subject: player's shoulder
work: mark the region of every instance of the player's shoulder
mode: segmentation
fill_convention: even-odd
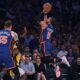
[[[11,31],[11,34],[16,35],[17,35],[17,33],[13,31]]]
[[[10,31],[6,30],[0,30],[0,34],[10,34]]]
[[[18,40],[18,34],[16,32],[12,31],[11,32],[12,37],[16,40],[14,41]]]
[[[18,34],[16,32],[12,31],[11,30],[11,34],[14,38],[14,36],[18,36]]]

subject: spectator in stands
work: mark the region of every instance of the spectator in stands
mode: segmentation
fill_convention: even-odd
[[[32,60],[33,58],[32,62],[35,63],[36,61],[36,56],[39,55],[40,55],[38,50],[36,49],[35,48],[33,52],[33,56]]]
[[[68,51],[67,58],[71,66],[72,65],[76,62],[77,55],[73,53],[72,49],[70,48]]]
[[[27,32],[27,31],[26,27],[23,27],[19,33],[19,38],[21,46],[21,48],[22,50],[24,46],[28,44],[24,44],[26,43],[25,40]]]
[[[72,48],[73,52],[75,55],[79,55],[79,48],[76,44],[72,44]]]
[[[26,43],[29,47],[30,46],[30,42],[34,39],[34,34],[32,33],[33,29],[32,28],[28,28],[26,29],[30,31],[27,31],[27,34],[25,40],[25,45]]]
[[[29,52],[33,53],[33,51],[35,48],[39,48],[39,38],[37,36],[36,31],[35,33],[34,29],[32,33],[34,37],[30,42],[30,49],[31,51]]]
[[[78,80],[78,77],[80,80],[80,56],[77,57],[77,62],[73,65],[72,66],[73,79],[74,80]]]
[[[37,48],[33,50],[33,53],[39,53],[39,50]]]
[[[70,66],[70,65],[66,57],[67,53],[68,55],[68,50],[67,52],[66,48],[64,44],[61,45],[61,50],[58,52],[57,57],[62,60],[62,62],[68,66],[69,68]]]
[[[21,58],[22,56],[21,61],[21,62],[25,62],[25,57],[26,55],[30,55],[29,50],[28,52],[29,48],[30,47],[25,47],[27,48],[24,48],[23,52]]]
[[[53,40],[52,43],[52,54],[56,59],[57,55],[57,54],[59,50],[58,44],[56,40]]]
[[[37,80],[46,80],[45,73],[45,69],[44,65],[41,61],[41,59],[40,55],[37,55],[36,58],[36,62],[34,63],[35,69],[37,76]]]
[[[25,57],[25,62],[21,62],[20,67],[24,70],[28,80],[35,80],[35,68],[33,64],[34,63],[31,63],[30,57],[31,56],[27,55]]]
[[[60,58],[65,55],[66,56],[68,52],[67,50],[66,52],[66,48],[64,44],[61,44],[61,49],[58,53],[57,56]]]
[[[25,56],[27,54],[31,56],[33,55],[30,53],[30,49],[29,46],[25,46],[23,50],[24,50]]]

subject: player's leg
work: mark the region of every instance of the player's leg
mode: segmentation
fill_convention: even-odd
[[[4,56],[5,60],[3,60],[5,64],[7,69],[8,69],[9,74],[11,77],[11,78],[16,80],[15,78],[16,76],[17,80],[20,80],[18,79],[19,77],[19,72],[17,66],[16,66],[14,61],[12,57],[10,56],[12,55],[7,54],[9,55]]]
[[[5,64],[3,60],[4,59],[5,59],[3,54],[4,53],[0,54],[0,80],[2,79],[5,80],[9,80],[7,76],[5,79],[3,79],[4,77],[7,73],[7,69]]]
[[[45,48],[46,56],[53,54],[52,53],[52,45],[50,41],[46,41],[45,44]]]
[[[52,46],[50,42],[46,41],[44,45],[45,53],[46,54],[45,57],[45,62],[47,67],[49,67],[49,64],[51,60],[52,48]]]
[[[45,48],[45,42],[41,43],[41,51],[42,57],[45,57],[46,53]]]

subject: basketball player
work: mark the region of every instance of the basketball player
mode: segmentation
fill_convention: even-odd
[[[12,30],[12,22],[9,20],[5,22],[4,26],[4,30],[0,30],[0,65],[4,64],[6,68],[8,71],[11,70],[16,67],[12,57],[11,47],[12,49],[11,44],[13,40],[14,42],[18,41],[18,35],[14,32]]]
[[[45,21],[41,21],[40,23],[42,31],[41,38],[41,44],[43,44],[44,48],[43,46],[44,50],[44,56],[47,56],[51,55],[52,51],[51,36],[53,32],[53,26],[51,24],[47,24]]]

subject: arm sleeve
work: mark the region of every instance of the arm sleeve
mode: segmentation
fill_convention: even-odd
[[[33,63],[32,66],[32,73],[35,73],[35,68]]]
[[[22,68],[25,72],[24,65],[21,61],[20,68]]]

